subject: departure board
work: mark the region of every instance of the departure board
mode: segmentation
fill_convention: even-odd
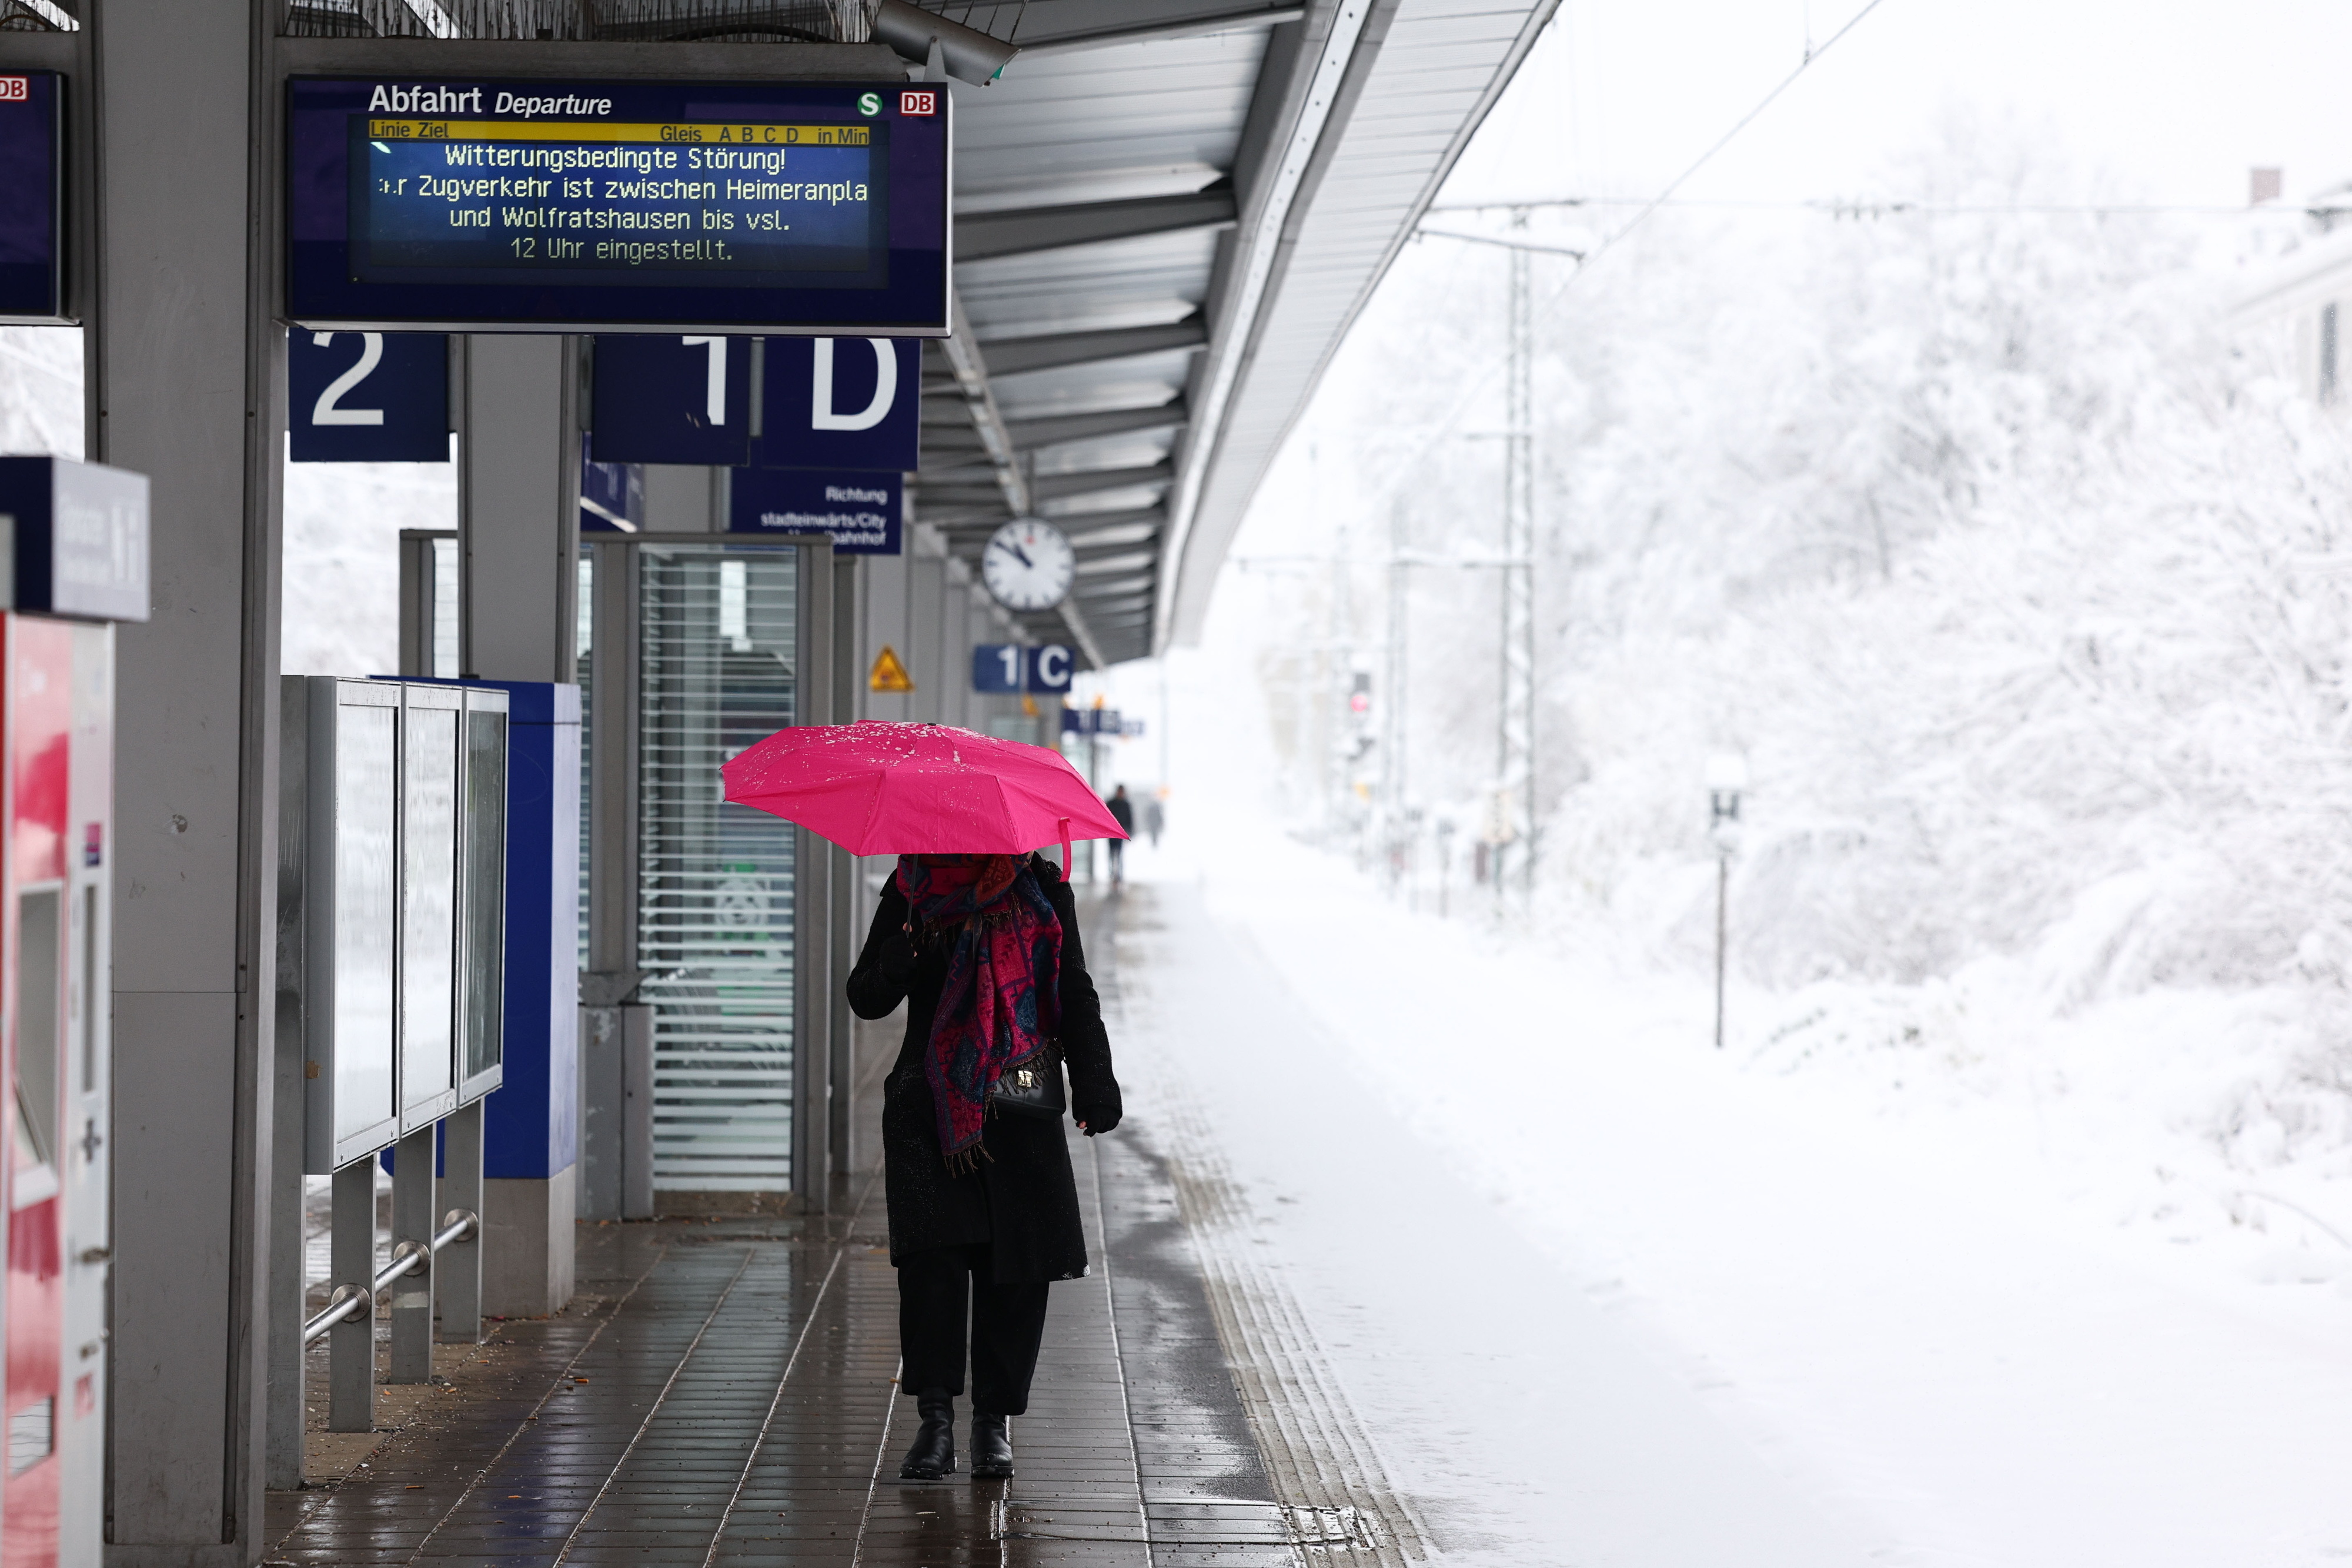
[[[0,321],[52,322],[63,319],[61,78],[53,72],[0,74]]]
[[[611,330],[689,329],[933,335],[947,328],[949,104],[937,86],[780,83],[381,82],[299,78],[289,85],[289,316],[302,326]]]

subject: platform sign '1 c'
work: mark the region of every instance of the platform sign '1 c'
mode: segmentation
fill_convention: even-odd
[[[980,644],[973,648],[973,690],[980,694],[1064,694],[1069,690],[1076,663],[1072,649],[1065,645]]]

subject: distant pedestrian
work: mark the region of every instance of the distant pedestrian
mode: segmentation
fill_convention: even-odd
[[[890,1252],[898,1278],[903,1392],[917,1398],[922,1426],[898,1472],[902,1479],[934,1480],[954,1473],[953,1399],[964,1390],[968,1344],[971,1384],[971,1474],[976,1480],[1013,1475],[1009,1418],[1024,1414],[1044,1333],[1049,1282],[1084,1277],[1088,1266],[1074,1176],[1059,1115],[1004,1108],[991,1098],[1005,1073],[1039,1067],[1057,1078],[1066,1062],[1068,1111],[1089,1137],[1118,1127],[1123,1109],[1097,998],[1087,968],[1071,895],[1060,872],[1045,855],[901,855],[846,988],[857,1015],[874,1020],[908,1003],[905,1040],[884,1086],[882,1125]]]
[[[1143,811],[1144,830],[1156,852],[1164,827],[1164,810],[1161,800],[1156,794],[1146,798]]]
[[[1122,783],[1115,787],[1114,793],[1105,801],[1109,812],[1123,831],[1131,836],[1135,828],[1135,813],[1133,805],[1128,796],[1126,786]],[[1123,840],[1113,839],[1108,841],[1111,880],[1114,887],[1123,883]]]

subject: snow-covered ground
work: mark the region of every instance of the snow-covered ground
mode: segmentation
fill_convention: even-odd
[[[1135,855],[1164,902],[1166,963],[1189,977],[1135,1022],[1139,1046],[1226,1096],[1233,1162],[1321,1310],[1371,1352],[1348,1366],[1457,1524],[1488,1508],[1499,1561],[1660,1563],[1830,1560],[1850,1541],[1892,1563],[2301,1565],[2352,1557],[2352,429],[2277,331],[2231,326],[2231,307],[2282,253],[2322,239],[2295,223],[2092,211],[2055,136],[1969,110],[1885,168],[1917,203],[1852,221],[1668,210],[1591,267],[1538,256],[1533,365],[1535,896],[1500,908],[1464,873],[1496,803],[1500,692],[1501,254],[1416,246],[1365,312],[1239,533],[1195,653],[1084,683],[1153,730],[1116,748],[1104,781],[1171,788],[1167,848]],[[1774,1481],[1770,1553],[1624,1529],[1629,1515],[1716,1508],[1737,1489],[1679,1476],[1655,1388],[1580,1398],[1591,1360],[1632,1344]],[[1713,1049],[1710,755],[1747,758],[1746,841],[1731,865],[1729,1036]],[[1279,1066],[1287,1082],[1345,1082],[1349,1109],[1273,1124],[1231,1084]],[[1365,1189],[1444,1246],[1366,1272]],[[1572,1453],[1548,1490],[1528,1479],[1528,1391],[1553,1396]],[[1450,1343],[1432,1293],[1476,1304],[1472,1343],[1509,1343],[1509,1379]],[[1252,976],[1223,1010],[1286,1019],[1244,1026],[1218,1013],[1211,948]],[[1451,852],[1451,919],[1429,915],[1430,865]],[[1403,897],[1357,860],[1408,864]]]
[[[2339,1159],[2250,1180],[2212,1114],[2262,1026],[2262,998],[2154,991],[2053,1022],[2023,976],[1989,966],[1931,987],[1734,992],[1730,1049],[1711,1050],[1711,998],[1703,977],[1574,954],[1484,920],[1410,915],[1340,860],[1297,844],[1218,782],[1218,767],[1181,768],[1166,846],[1131,852],[1160,930],[1129,953],[1134,1070],[1215,1101],[1220,1137],[1385,1450],[1465,1562],[1675,1564],[1864,1560],[1920,1564],[2320,1564],[2352,1557],[2352,1305]]]

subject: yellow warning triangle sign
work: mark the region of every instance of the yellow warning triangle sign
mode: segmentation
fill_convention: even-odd
[[[915,685],[905,666],[891,646],[885,644],[871,666],[868,678],[869,691],[879,694],[908,694],[915,691]]]

